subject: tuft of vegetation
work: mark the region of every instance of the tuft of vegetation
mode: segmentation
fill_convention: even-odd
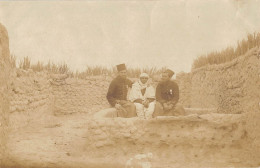
[[[10,56],[10,60],[11,66],[12,68],[16,68],[16,58],[12,53]]]
[[[83,79],[85,79],[90,76],[114,76],[118,73],[116,67],[110,67],[110,68],[102,66],[86,66],[86,68],[84,71],[80,72],[78,70],[75,72],[71,71],[67,64],[66,63],[58,64],[53,63],[49,61],[47,64],[43,64],[45,63],[39,61],[35,64],[32,64],[30,58],[28,57],[24,57],[19,63],[19,68],[22,69],[26,70],[31,69],[35,72],[47,71],[48,72],[58,74],[68,74],[70,78],[71,77]],[[152,77],[152,76],[157,75],[164,71],[166,68],[164,67],[160,69],[158,69],[155,67],[137,68],[129,67],[127,70],[128,76],[131,78],[137,78],[143,72],[147,73],[148,74]],[[15,68],[16,62],[16,58],[13,54],[12,58],[12,63]]]
[[[252,48],[260,46],[260,33],[252,33],[254,34],[249,34],[247,35],[247,39],[243,39],[242,41],[238,41],[237,44],[237,46],[235,48],[231,47],[227,47],[227,48],[219,52],[215,51],[205,55],[200,56],[196,59],[194,61],[192,67],[192,69],[194,69],[202,67],[206,65],[219,64],[223,63],[228,62],[240,56],[245,54],[246,52]]]
[[[24,59],[20,61],[19,66],[20,69],[22,69],[26,70],[31,68],[31,61],[29,57],[27,56],[28,57],[24,57]]]
[[[54,73],[66,74],[70,74],[72,73],[69,68],[67,64],[65,63],[59,64],[51,63],[49,60],[48,64],[45,65],[44,63],[39,61],[35,64],[33,64],[31,63],[31,59],[27,56],[28,57],[24,57],[19,63],[19,68],[22,69],[26,70],[31,69],[36,72],[46,71]],[[11,62],[14,68],[15,66],[16,68],[16,58],[13,54],[11,57]]]
[[[260,33],[247,34],[247,39],[243,39],[242,41],[238,41],[236,47],[228,47],[219,52],[215,51],[208,54],[199,56],[198,58],[193,61],[192,68],[193,69],[199,68],[208,65],[219,64],[223,63],[228,62],[240,56],[245,54],[246,52],[252,48],[260,46]],[[39,61],[35,64],[31,64],[31,59],[27,56],[22,59],[19,63],[19,68],[26,70],[31,69],[36,72],[45,71],[52,73],[68,74],[71,77],[79,78],[84,79],[90,76],[98,76],[102,75],[109,76],[114,76],[117,72],[116,67],[111,67],[109,68],[101,66],[87,66],[85,71],[81,72],[77,71],[75,72],[71,71],[66,63],[56,64],[49,61],[46,65],[42,62]],[[156,67],[136,68],[130,67],[127,72],[129,77],[135,78],[139,76],[143,71],[151,76],[157,75],[164,71],[165,67],[158,69]],[[16,66],[16,58],[14,55],[10,55],[11,66],[15,68]]]

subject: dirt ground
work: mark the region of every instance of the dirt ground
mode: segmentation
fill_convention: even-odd
[[[227,115],[211,114],[191,115],[160,122],[157,118],[150,121],[141,120],[136,118],[130,119],[105,119],[95,120],[89,114],[76,114],[59,116],[49,115],[36,117],[34,121],[29,122],[27,126],[20,128],[14,128],[10,130],[8,143],[7,146],[9,150],[9,159],[6,163],[5,167],[47,167],[94,167],[125,167],[127,161],[136,155],[151,152],[154,157],[148,161],[153,168],[176,167],[225,167],[250,166],[251,163],[242,158],[246,156],[240,154],[246,152],[242,146],[243,142],[244,130],[237,125],[241,120],[241,116],[233,114]],[[111,139],[118,144],[108,146],[104,145],[100,147],[93,146],[93,141],[97,135],[91,132],[94,123],[99,123],[99,127],[94,130],[112,130],[108,125],[120,126],[120,122],[126,125],[116,129],[120,132],[134,124],[136,129],[140,129],[142,124],[150,127],[147,133],[140,137],[136,140],[137,144],[131,145],[132,141],[124,139],[126,135],[123,133],[119,135],[114,134],[113,136],[119,139]],[[163,132],[167,132],[172,135],[177,135],[173,138],[165,138]],[[48,107],[40,109],[43,111],[48,109]],[[175,130],[165,130],[171,128]],[[234,142],[239,140],[239,144]],[[125,151],[120,150],[125,147]],[[138,134],[132,134],[133,137]],[[169,142],[161,142],[164,140]],[[136,132],[143,132],[137,130]]]

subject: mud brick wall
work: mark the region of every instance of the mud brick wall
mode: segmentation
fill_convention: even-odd
[[[260,157],[260,120],[260,104],[259,107],[253,110],[248,112],[245,117],[246,126],[248,141],[247,146],[248,144],[248,149],[244,152],[250,153],[250,157],[258,160],[258,165],[260,165],[259,159]]]
[[[15,73],[15,80],[13,80],[10,86],[11,91],[10,98],[11,96],[10,107],[10,111],[11,115],[10,118],[10,122],[11,126],[16,128],[20,127],[25,126],[30,122],[35,119],[35,115],[39,117],[39,111],[44,108],[46,115],[51,114],[53,99],[51,89],[49,74],[45,72],[33,72],[32,70],[24,71],[26,70],[17,69]]]
[[[192,86],[190,95],[191,97],[191,107],[213,107],[217,108],[219,113],[223,113],[238,114],[242,113],[244,117],[240,124],[245,123],[247,143],[247,149],[244,153],[249,153],[250,158],[260,158],[260,150],[259,152],[260,144],[260,48],[253,48],[244,55],[230,62],[219,65],[214,65],[201,68],[191,72],[191,80]]]
[[[0,26],[0,167],[6,159],[8,155],[6,147],[6,143],[8,142],[8,134],[9,128],[8,130],[9,120],[9,103],[10,99],[9,95],[10,89],[9,90],[10,78],[11,68],[10,59],[9,42],[7,30],[5,28],[1,23]]]
[[[178,83],[180,95],[179,98],[179,103],[183,105],[185,107],[190,107],[191,103],[191,99],[190,95],[191,89],[191,77],[190,73],[186,73],[182,72],[184,73],[178,73],[176,76],[176,82]]]
[[[94,113],[104,108],[110,107],[106,99],[106,95],[109,85],[109,84],[112,79],[107,77],[90,77],[84,80],[80,79],[61,77],[57,76],[53,78],[52,87],[54,98],[54,105],[55,103],[54,112],[57,115],[65,114],[80,113]]]
[[[46,72],[34,72],[31,70],[26,70],[16,69],[16,72],[13,73],[14,79],[10,85],[11,92],[10,93],[10,114],[11,112],[10,120],[11,126],[16,128],[20,127],[25,126],[32,121],[34,117],[39,116],[40,111],[45,111],[46,115],[63,115],[75,113],[87,113],[91,114],[96,112],[104,108],[110,107],[106,99],[106,95],[109,84],[112,79],[107,77],[89,77],[88,79],[84,79],[67,78],[67,75],[61,74],[50,74]]]
[[[209,66],[201,68],[191,72],[191,81],[192,85],[191,90],[191,107],[199,107],[208,108],[212,107],[218,108],[221,113],[242,113],[247,112],[254,109],[258,106],[258,101],[260,97],[260,89],[258,84],[259,80],[259,68],[260,70],[259,61],[259,56],[256,56],[260,49],[254,48],[245,55],[238,58],[230,62],[218,65]]]

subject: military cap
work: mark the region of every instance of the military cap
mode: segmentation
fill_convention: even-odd
[[[175,74],[174,71],[170,70],[171,69],[166,69],[165,72],[166,74],[167,72],[170,78]]]
[[[126,70],[126,68],[125,64],[121,64],[117,65],[117,68],[118,72],[124,70]]]

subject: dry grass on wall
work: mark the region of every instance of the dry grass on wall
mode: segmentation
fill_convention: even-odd
[[[203,55],[194,60],[192,67],[192,69],[196,69],[202,67],[206,65],[220,64],[223,63],[228,62],[238,57],[243,55],[252,48],[260,46],[260,33],[252,33],[254,34],[249,34],[247,35],[247,39],[243,39],[242,41],[238,41],[236,47],[228,47],[219,52],[215,51],[208,54]]]
[[[66,74],[70,77],[78,78],[81,79],[85,79],[90,76],[114,76],[118,73],[116,67],[110,67],[110,68],[102,66],[91,66],[87,65],[85,70],[81,72],[77,70],[74,72],[70,69],[68,65],[65,63],[56,64],[49,61],[46,65],[42,62],[38,61],[37,63],[33,64],[31,63],[31,59],[28,57],[24,57],[23,59],[19,61],[19,63],[18,68],[26,70],[31,69],[35,72],[40,72],[45,71],[56,74]],[[133,67],[129,67],[127,71],[129,77],[132,78],[137,78],[143,72],[147,73],[148,74],[152,77],[153,76],[157,76],[167,68],[165,67],[161,68],[151,67],[139,68]],[[16,68],[16,58],[13,54],[11,57],[12,66]]]

